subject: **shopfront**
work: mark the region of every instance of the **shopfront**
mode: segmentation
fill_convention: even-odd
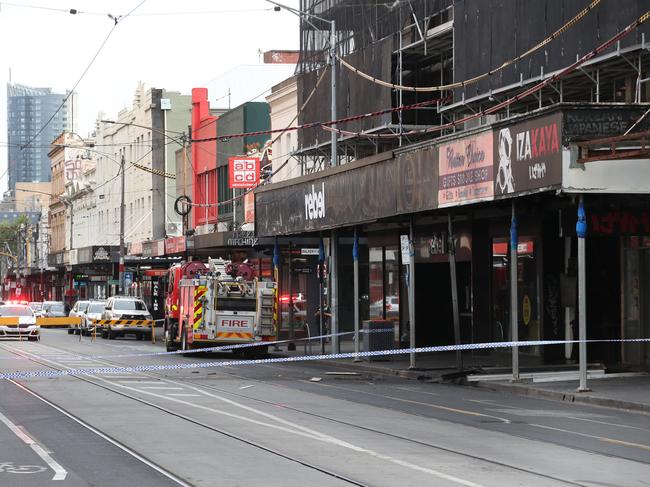
[[[354,227],[368,244],[361,261],[367,268],[360,296],[367,301],[367,317],[398,322],[401,342],[406,345],[410,326],[408,305],[407,268],[399,242],[414,229],[416,346],[454,343],[450,252],[454,252],[461,343],[476,343],[511,339],[511,230],[516,229],[518,336],[520,340],[572,340],[577,334],[577,241],[575,233],[577,194],[584,194],[587,214],[596,217],[609,208],[638,212],[631,216],[607,217],[601,222],[591,219],[587,244],[587,296],[588,338],[609,340],[650,336],[650,281],[646,284],[645,267],[650,271],[650,241],[643,225],[650,227],[648,192],[647,160],[581,164],[574,144],[583,132],[578,127],[587,123],[591,130],[604,119],[625,116],[620,107],[607,111],[560,107],[537,116],[522,117],[414,147],[408,147],[256,190],[256,227],[260,236],[306,237],[324,235],[326,243],[331,229],[336,228],[339,236],[339,290],[341,330],[348,322],[344,311],[352,308],[349,268],[341,268],[349,250],[342,242],[351,240]],[[589,357],[607,363],[648,364],[650,352],[645,344],[620,345],[616,342],[589,345]],[[577,347],[570,346],[524,347],[519,352],[534,361],[570,363],[576,359]],[[605,235],[612,220],[629,229],[615,237]],[[629,188],[636,192],[632,204],[623,196]]]
[[[71,274],[74,287],[77,292],[78,299],[106,299],[113,294],[117,294],[118,283],[116,279],[117,265],[119,261],[119,246],[91,246],[78,249],[77,256],[77,264],[72,266]]]

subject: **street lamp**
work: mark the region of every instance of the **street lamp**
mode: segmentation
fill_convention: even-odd
[[[309,20],[313,19],[330,24],[329,60],[331,84],[331,113],[330,117],[331,121],[337,120],[336,81],[336,24],[334,19],[328,20],[316,15],[281,4],[273,0],[265,0],[275,6],[274,10],[284,9],[296,15],[318,31],[320,29]],[[330,239],[330,273],[331,277],[330,318],[332,338],[332,353],[339,353],[338,326],[338,272],[337,268],[338,252],[338,240],[337,229],[332,229]],[[337,138],[336,125],[332,123],[331,140],[331,151],[330,166],[334,167],[338,164],[337,147]],[[321,316],[324,310],[321,309]]]
[[[274,11],[278,11],[284,9],[296,15],[315,29],[320,30],[317,26],[309,20],[311,18],[326,23],[330,24],[330,40],[329,59],[328,63],[331,70],[331,121],[336,120],[337,116],[336,97],[336,27],[335,20],[328,20],[316,15],[284,5],[272,0],[265,0],[275,6]],[[331,157],[330,162],[331,166],[336,166],[338,162],[337,151],[337,130],[331,130]],[[332,129],[336,129],[336,125],[331,125]]]

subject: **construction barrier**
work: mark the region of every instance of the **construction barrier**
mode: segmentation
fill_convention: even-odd
[[[112,320],[92,320],[93,328],[93,339],[95,339],[98,327],[102,332],[102,338],[103,337],[110,337],[110,332],[123,332],[136,333],[140,330],[144,331],[150,327],[151,341],[155,345],[155,320],[144,320],[122,319],[114,319]],[[103,333],[106,330],[106,334]]]
[[[78,327],[82,322],[82,317],[37,317],[36,320],[36,324],[40,326],[49,327]]]
[[[78,317],[37,317],[34,324],[44,327],[74,327],[79,326],[82,322],[82,318]],[[20,317],[0,317],[0,325],[7,326],[17,326],[20,321]]]

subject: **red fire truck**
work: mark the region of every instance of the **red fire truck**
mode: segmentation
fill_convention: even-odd
[[[167,338],[170,333],[172,337],[177,333],[180,313],[180,282],[182,279],[193,278],[197,275],[207,274],[209,270],[207,266],[201,261],[192,261],[172,265],[167,272],[166,287],[164,334],[166,342],[170,342]]]
[[[277,307],[277,283],[257,278],[251,268],[245,264],[237,264],[220,259],[210,259],[208,266],[203,272],[197,270],[192,277],[183,278],[177,283],[179,299],[177,321],[169,320],[170,326],[166,329],[165,338],[168,351],[236,344],[272,341],[276,339]],[[268,347],[260,346],[240,349],[248,355],[263,355]]]

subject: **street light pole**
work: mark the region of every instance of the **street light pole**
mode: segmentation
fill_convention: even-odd
[[[125,244],[124,240],[125,228],[125,159],[124,152],[122,152],[120,164],[121,178],[121,193],[120,216],[120,229],[119,252],[119,294],[124,294],[125,292],[124,286],[125,256],[125,249],[124,251]]]
[[[333,19],[330,24],[330,66],[331,88],[331,114],[330,118],[332,121],[337,119],[337,108],[336,85],[336,31],[335,22]],[[333,123],[331,134],[331,166],[335,166],[338,164],[337,145],[337,136],[336,125]]]
[[[336,25],[335,20],[329,20],[310,13],[306,12],[284,5],[273,0],[265,0],[276,6],[274,10],[284,9],[296,15],[317,30],[320,29],[308,19],[315,19],[321,22],[330,24],[329,61],[330,71],[331,109],[330,120],[337,120],[336,73]],[[332,339],[332,353],[339,353],[338,320],[338,234],[337,229],[332,229],[330,236],[330,270],[331,282],[330,289],[331,293],[330,300],[330,319]],[[337,166],[338,162],[337,146],[338,138],[335,124],[333,124],[331,134],[331,150],[330,167]],[[323,311],[321,308],[321,316]]]
[[[331,234],[331,270],[332,282],[331,289],[332,293],[331,300],[331,322],[332,344],[332,353],[339,353],[339,338],[338,334],[339,330],[338,279],[338,233],[336,229],[332,229]],[[336,41],[335,20],[330,21],[330,67],[331,89],[331,120],[336,120],[337,116],[336,97]],[[331,154],[330,167],[336,166],[338,162],[337,149],[337,134],[336,130],[332,130],[331,135]],[[336,125],[332,125],[332,129],[336,129]]]

